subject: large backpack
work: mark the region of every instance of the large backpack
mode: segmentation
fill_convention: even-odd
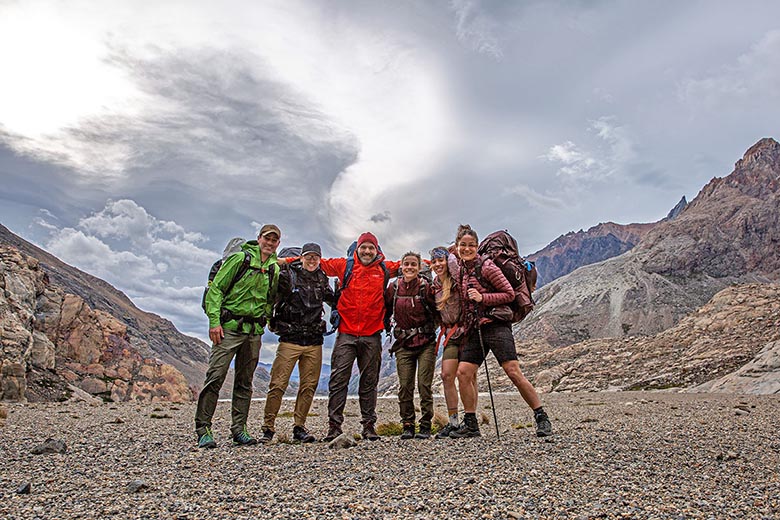
[[[204,312],[206,312],[206,297],[216,275],[226,259],[233,254],[242,252],[242,247],[245,242],[243,238],[237,237],[230,240],[224,249],[222,257],[211,266],[208,277],[208,281],[203,293],[201,305]],[[233,279],[231,281],[224,295],[229,294],[236,282],[240,280],[249,270],[251,261],[251,254],[247,251],[243,251],[243,259],[241,264]],[[276,268],[275,264],[271,264],[269,271],[269,280],[273,280],[275,275],[274,271]]]
[[[535,263],[524,259],[519,254],[516,240],[505,230],[493,232],[489,235],[479,244],[478,253],[482,259],[491,259],[499,268],[512,286],[515,293],[515,299],[508,305],[513,312],[512,323],[519,322],[533,310],[535,304],[532,295],[536,288],[537,274]]]
[[[330,321],[332,329],[328,334],[334,332],[338,327],[340,323],[340,316],[337,309],[339,299],[342,293],[348,286],[351,279],[354,268],[354,254],[358,245],[356,240],[347,248],[346,259],[346,264],[344,276],[341,280],[337,279],[334,283],[335,302],[331,312]],[[380,264],[384,274],[383,291],[387,285],[390,278],[390,273],[383,259]],[[377,245],[378,253],[382,253],[381,248]]]

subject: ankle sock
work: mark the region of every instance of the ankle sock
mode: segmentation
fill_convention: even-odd
[[[449,424],[454,427],[457,427],[459,424],[458,416],[458,412],[457,411],[449,414]]]

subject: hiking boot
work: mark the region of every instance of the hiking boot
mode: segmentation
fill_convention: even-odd
[[[463,423],[455,430],[450,432],[449,437],[456,439],[463,438],[480,437],[481,435],[475,414],[470,414],[465,417]]]
[[[198,448],[207,448],[212,449],[218,447],[213,437],[212,432],[210,428],[206,428],[206,432],[198,438]]]
[[[431,428],[429,427],[425,427],[421,426],[419,431],[415,436],[416,439],[430,439],[431,435]]]
[[[376,433],[375,428],[373,424],[368,424],[364,426],[364,427],[361,435],[363,439],[374,441],[379,440],[380,436]]]
[[[332,441],[343,433],[340,427],[330,426],[327,434],[322,440],[322,442],[330,442]]]
[[[262,436],[259,440],[259,442],[263,444],[267,444],[271,442],[274,436],[275,432],[265,427],[262,431],[263,435]]]
[[[441,429],[436,435],[435,438],[438,439],[448,438],[452,432],[456,430],[459,426],[453,426],[453,425],[449,423]]]
[[[304,427],[299,426],[295,426],[293,430],[293,440],[303,443],[311,443],[316,441],[315,437],[308,432]]]
[[[259,442],[248,433],[245,425],[240,433],[233,435],[233,446],[246,446],[255,445]]]
[[[542,411],[542,412],[535,414],[536,427],[536,435],[539,437],[546,437],[552,435],[552,427],[549,418],[546,413]]]
[[[411,439],[415,437],[415,429],[414,424],[410,423],[403,423],[403,429],[402,433],[400,437],[401,440],[407,440]]]

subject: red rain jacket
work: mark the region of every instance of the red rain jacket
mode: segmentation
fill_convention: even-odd
[[[385,274],[379,263],[384,260],[384,255],[380,252],[373,262],[365,267],[359,260],[356,250],[354,254],[354,263],[351,279],[346,289],[342,292],[337,306],[340,317],[339,331],[348,334],[358,336],[369,336],[381,331],[384,327],[383,319],[385,314],[384,291]],[[323,258],[320,265],[323,271],[329,276],[337,277],[342,282],[346,269],[346,258],[339,258],[327,259]],[[388,269],[390,278],[397,276],[400,262],[396,261],[385,261],[385,265]]]

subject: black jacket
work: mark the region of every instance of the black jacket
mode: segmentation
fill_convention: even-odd
[[[312,273],[296,263],[285,266],[280,271],[277,295],[277,301],[274,307],[274,317],[272,321],[272,330],[279,335],[281,341],[301,345],[321,345],[323,341],[323,335],[326,329],[326,324],[322,317],[323,313],[323,303],[333,306],[335,302],[334,293],[328,282],[328,278],[320,268]]]

